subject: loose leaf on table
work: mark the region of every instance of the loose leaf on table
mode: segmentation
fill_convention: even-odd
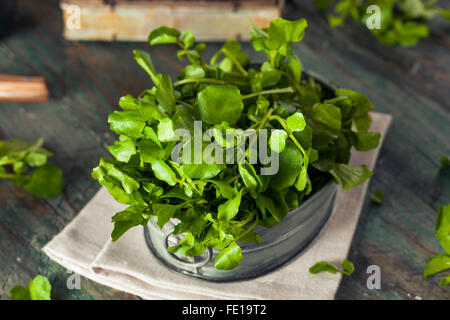
[[[350,276],[354,271],[355,269],[354,264],[347,259],[344,259],[341,265],[342,266],[342,270],[337,268],[332,264],[328,262],[322,261],[323,262],[318,262],[308,270],[312,274],[314,274],[322,272],[328,272],[333,274],[340,273],[344,275]]]
[[[46,277],[38,274],[35,278],[31,279],[27,287],[21,286],[17,286],[13,288],[10,292],[10,300],[51,300],[51,291],[52,287],[49,281]]]
[[[377,191],[372,194],[371,193],[370,199],[372,202],[380,205],[384,204],[385,198],[384,192],[381,190],[377,190]]]

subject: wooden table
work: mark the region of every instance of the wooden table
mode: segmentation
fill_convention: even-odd
[[[424,280],[422,276],[425,261],[442,249],[433,234],[437,206],[450,203],[450,171],[440,170],[440,158],[445,154],[450,155],[450,24],[443,21],[433,21],[431,37],[412,49],[383,46],[361,28],[351,24],[337,30],[330,29],[325,19],[312,8],[308,1],[297,0],[297,4],[288,3],[287,18],[308,17],[309,26],[304,42],[295,48],[307,68],[317,71],[342,86],[364,92],[379,111],[391,113],[395,119],[385,141],[370,187],[371,192],[380,189],[386,193],[386,203],[382,206],[373,205],[366,199],[349,255],[357,269],[353,276],[344,278],[337,294],[337,299],[437,299],[450,298],[450,288],[439,288],[439,276]],[[25,283],[38,272],[49,277],[54,287],[54,299],[133,299],[137,297],[82,279],[82,290],[67,290],[67,271],[46,257],[40,249],[70,221],[99,189],[99,185],[91,178],[90,173],[100,157],[108,155],[105,147],[114,141],[107,122],[107,115],[117,108],[118,99],[127,93],[136,95],[151,85],[149,78],[133,60],[132,48],[146,49],[150,52],[159,71],[174,76],[184,65],[175,58],[176,47],[166,46],[150,48],[144,43],[79,43],[66,41],[61,37],[62,23],[61,14],[56,0],[30,2],[22,0],[20,4],[20,26],[10,35],[0,41],[0,72],[21,75],[42,75],[47,79],[52,98],[47,103],[0,103],[0,139],[17,137],[30,140],[44,137],[48,148],[55,152],[52,162],[63,168],[65,179],[64,195],[50,200],[39,200],[8,183],[0,182],[0,298],[7,299],[12,286]],[[382,274],[382,290],[369,290],[366,286],[366,268],[373,264],[380,266]],[[205,54],[211,55],[221,44],[210,44]],[[244,49],[250,52],[250,44],[244,44]]]

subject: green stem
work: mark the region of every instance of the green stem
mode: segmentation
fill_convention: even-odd
[[[241,238],[249,233],[257,224],[259,220],[258,215],[256,215],[256,218],[254,223],[243,233],[234,240],[237,241]]]
[[[234,81],[226,81],[210,78],[187,78],[189,79],[185,79],[175,82],[173,86],[176,87],[186,84],[193,83],[197,83],[195,84],[202,83],[207,83],[223,85],[230,84],[234,84],[240,86],[248,86],[246,83]]]
[[[288,134],[290,138],[302,152],[305,157],[308,157],[306,150],[300,144],[292,133],[292,132],[287,126],[284,120],[280,117],[276,115],[272,116],[269,116],[269,120],[276,120],[280,123],[283,128]]]
[[[227,56],[233,63],[244,76],[247,76],[248,74],[248,73],[243,67],[240,63],[227,49],[223,48],[221,49],[225,56]]]
[[[261,92],[257,92],[250,94],[241,96],[241,98],[242,100],[259,96],[260,95],[276,94],[283,93],[292,93],[295,91],[291,88],[293,87],[287,87],[285,88],[274,89],[259,91]]]
[[[29,180],[30,178],[31,180],[31,177],[23,175],[17,174],[1,173],[0,174],[0,179],[9,179],[24,178]]]
[[[175,102],[181,104],[185,105],[192,109],[195,109],[193,108],[195,107],[190,104],[180,100],[176,99]]]

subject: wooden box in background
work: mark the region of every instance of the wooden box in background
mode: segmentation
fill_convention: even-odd
[[[237,0],[233,1],[219,0],[210,1],[176,0],[148,1],[142,0],[62,0],[61,4],[64,20],[64,37],[69,40],[146,41],[150,31],[162,25],[176,28],[182,31],[192,30],[199,41],[222,41],[231,39],[250,40],[251,21],[262,27],[267,27],[272,19],[280,17],[283,5],[283,0]]]

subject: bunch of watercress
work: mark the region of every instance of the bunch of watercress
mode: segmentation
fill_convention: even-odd
[[[50,198],[59,195],[62,191],[62,172],[57,166],[46,164],[48,157],[54,155],[42,147],[44,143],[44,139],[39,139],[36,143],[32,143],[18,139],[0,140],[0,179],[10,179],[16,186],[21,186],[28,192],[40,198]],[[28,174],[31,170],[33,172]]]
[[[350,17],[366,26],[368,20],[377,11],[368,10],[369,6],[376,5],[380,10],[380,28],[370,30],[377,38],[381,42],[388,45],[393,45],[398,44],[405,47],[416,45],[421,39],[428,37],[429,33],[429,28],[426,22],[438,16],[441,16],[448,20],[450,19],[450,10],[446,10],[436,6],[436,0],[422,1],[424,0],[314,0],[314,5],[319,9],[324,11],[328,10],[332,12],[328,16],[329,23],[331,27],[336,27],[340,26]]]
[[[209,246],[221,251],[214,262],[217,269],[233,269],[243,260],[239,243],[251,242],[260,243],[263,239],[252,230],[257,225],[272,227],[309,196],[332,178],[346,190],[360,184],[372,175],[367,166],[348,166],[351,146],[363,152],[377,146],[381,134],[368,131],[371,121],[368,111],[374,108],[362,93],[344,89],[327,92],[312,78],[302,80],[302,65],[299,58],[293,53],[293,43],[303,39],[307,23],[305,19],[289,21],[280,18],[272,21],[269,28],[254,27],[251,42],[256,51],[265,51],[268,59],[258,68],[249,68],[248,58],[237,41],[227,41],[208,64],[201,55],[206,46],[203,42],[196,45],[194,35],[189,31],[182,35],[178,30],[162,26],[149,34],[149,45],[174,44],[179,45],[178,58],[186,57],[189,63],[182,71],[174,83],[169,76],[157,72],[148,53],[137,50],[133,51],[136,61],[149,75],[155,86],[134,97],[127,95],[120,99],[119,104],[123,111],[113,111],[108,120],[112,129],[120,138],[108,149],[115,159],[101,159],[99,166],[93,170],[93,176],[119,202],[130,206],[113,216],[114,228],[111,239],[116,240],[130,228],[140,225],[145,226],[150,218],[155,217],[161,229],[172,217],[180,220],[173,233],[185,235],[181,242],[169,248],[169,252],[190,256],[201,255]],[[194,120],[200,120],[204,131],[211,128],[214,133],[211,139],[234,157],[241,155],[241,163],[223,164],[212,162],[206,156],[198,163],[177,163],[171,160],[171,154],[177,143],[173,132],[181,127],[194,135]],[[224,140],[221,134],[226,129],[234,131],[249,128],[261,135],[265,128],[273,130],[268,140],[269,152],[276,152],[279,157],[279,171],[272,175],[259,174],[264,163],[250,164],[248,151],[242,154],[240,149]],[[243,143],[248,147],[250,143],[245,137]]]

